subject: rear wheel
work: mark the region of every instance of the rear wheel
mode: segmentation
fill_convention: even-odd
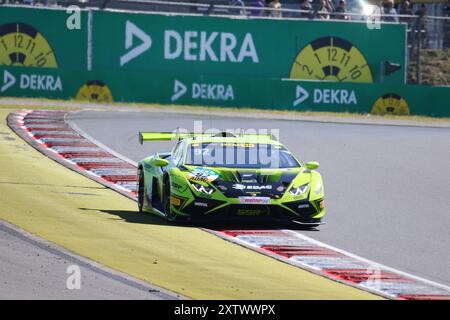
[[[145,195],[144,172],[143,174],[142,168],[139,168],[138,173],[138,206],[139,212],[143,212],[144,199]]]

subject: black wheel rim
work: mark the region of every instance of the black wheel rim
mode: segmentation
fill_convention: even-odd
[[[139,176],[138,193],[138,206],[140,211],[142,211],[143,207],[144,189],[144,181],[142,171],[139,171]]]

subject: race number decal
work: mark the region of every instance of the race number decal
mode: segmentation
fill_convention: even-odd
[[[190,172],[187,176],[188,180],[197,181],[211,182],[219,178],[219,174],[213,170],[204,168],[197,168]]]

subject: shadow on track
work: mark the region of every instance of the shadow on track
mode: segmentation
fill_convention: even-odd
[[[244,230],[273,230],[286,229],[308,231],[319,231],[317,227],[304,226],[287,221],[272,221],[226,220],[205,221],[173,222],[168,221],[161,217],[152,214],[140,213],[138,211],[120,210],[92,209],[94,208],[79,208],[80,210],[91,211],[98,211],[104,213],[106,213],[119,218],[125,222],[132,223],[158,225],[162,225],[170,227],[182,227],[203,228],[217,230],[231,230],[235,229]]]

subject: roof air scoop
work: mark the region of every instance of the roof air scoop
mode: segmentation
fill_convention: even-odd
[[[225,132],[220,132],[215,134],[215,135],[212,136],[214,137],[235,137],[237,136],[232,133],[224,131]]]

